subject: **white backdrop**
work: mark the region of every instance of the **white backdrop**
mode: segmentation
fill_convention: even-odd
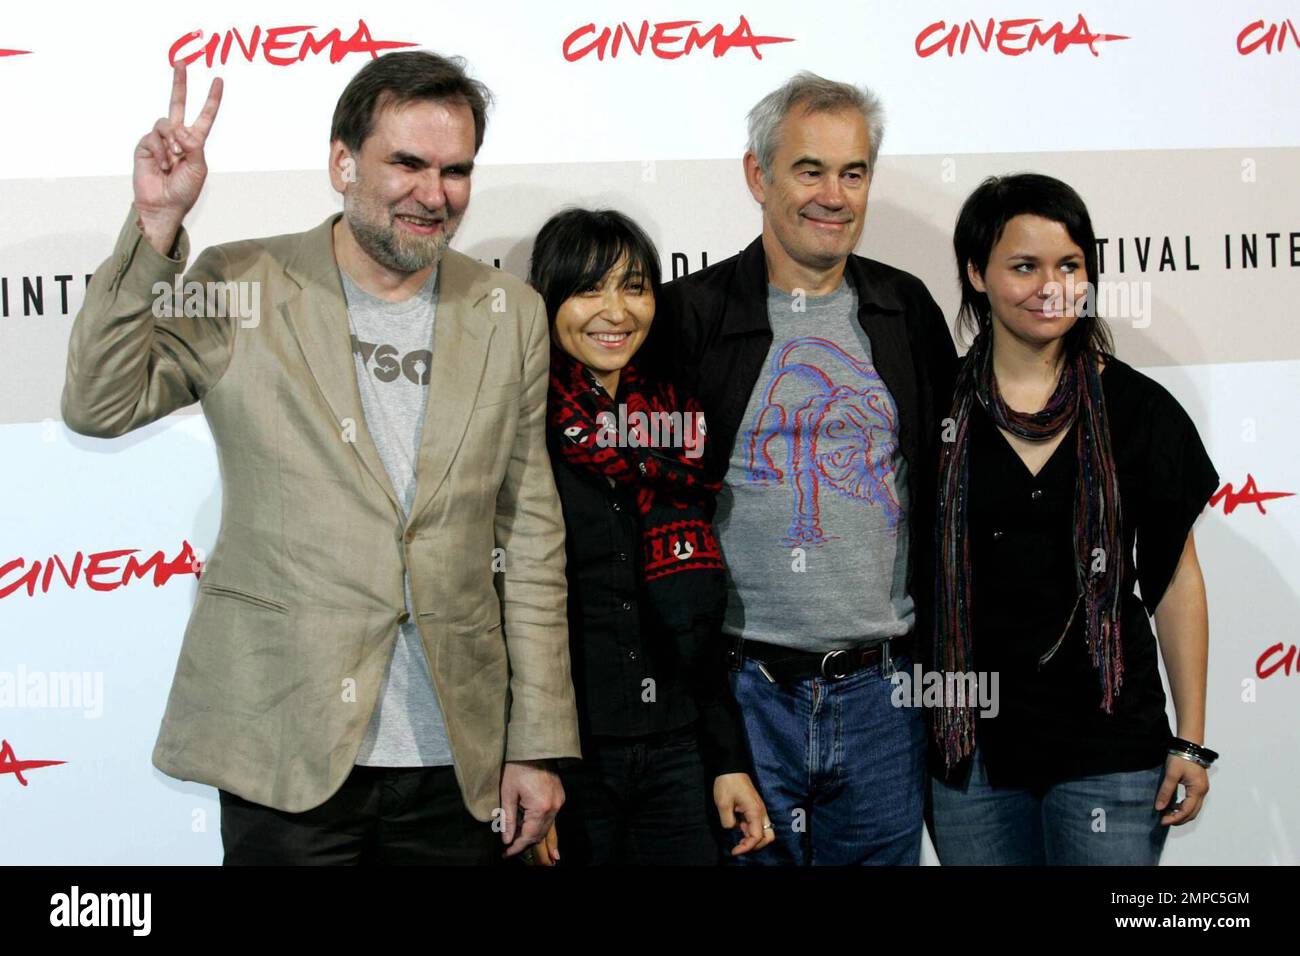
[[[182,58],[236,29],[228,57],[190,63],[191,119],[213,74],[225,77],[226,94],[209,146],[210,182],[187,223],[196,250],[212,243],[309,228],[340,207],[324,173],[330,115],[339,92],[370,54],[328,45],[300,59],[305,31],[283,32],[248,58],[239,49],[275,28],[311,25],[318,40],[332,30],[463,55],[497,95],[458,248],[522,275],[535,229],[563,204],[616,205],[644,223],[659,244],[667,273],[730,256],[758,233],[759,215],[739,175],[746,109],[799,68],[871,85],[884,98],[889,119],[861,251],[919,274],[952,318],[958,298],[949,237],[959,202],[989,173],[1036,169],[1069,180],[1088,201],[1099,236],[1107,239],[1104,279],[1140,283],[1151,311],[1113,321],[1119,354],[1168,387],[1194,419],[1229,493],[1205,511],[1196,532],[1210,600],[1211,640],[1207,743],[1222,752],[1202,818],[1172,834],[1165,864],[1297,862],[1299,668],[1265,669],[1297,644],[1300,501],[1240,492],[1298,493],[1300,342],[1290,313],[1300,291],[1300,36],[1300,10],[1281,2],[1258,3],[1243,13],[1221,4],[1035,1],[1015,13],[1077,38],[1085,30],[1126,38],[1026,48],[1029,25],[1002,24],[1008,8],[982,3],[826,3],[811,9],[758,0],[745,3],[328,3],[137,4],[130,9],[28,7],[7,11],[0,36],[0,544],[0,863],[217,863],[221,855],[215,790],[162,776],[149,761],[197,580],[178,559],[187,546],[205,555],[215,541],[222,497],[212,440],[196,407],[115,441],[79,437],[58,420],[67,338],[88,275],[108,254],[129,203],[132,146],[166,109],[173,44]],[[653,41],[576,56],[607,28],[688,20],[732,35],[743,16],[752,34],[789,39],[756,48],[714,42],[682,55],[689,27],[666,28],[656,56]],[[929,52],[955,22],[995,32],[987,52],[975,37]],[[158,555],[178,573],[127,574],[125,563]]]

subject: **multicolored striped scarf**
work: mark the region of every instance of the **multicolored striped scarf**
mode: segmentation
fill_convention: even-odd
[[[969,488],[969,434],[974,401],[979,401],[997,426],[1030,441],[1045,441],[1076,422],[1077,474],[1074,519],[1078,597],[1059,638],[1039,659],[1040,668],[1056,653],[1072,626],[1079,607],[1083,605],[1089,653],[1100,683],[1102,709],[1110,714],[1122,683],[1123,665],[1120,625],[1121,584],[1124,564],[1120,528],[1120,498],[1101,383],[1095,360],[1086,350],[1064,365],[1056,388],[1043,410],[1028,415],[1009,408],[1000,396],[993,371],[991,335],[984,331],[975,338],[957,379],[952,413],[955,429],[942,446],[936,524],[934,666],[947,673],[968,673],[972,663],[972,614],[971,555],[968,520]],[[949,700],[935,712],[932,731],[950,769],[973,751],[975,740],[974,707]]]

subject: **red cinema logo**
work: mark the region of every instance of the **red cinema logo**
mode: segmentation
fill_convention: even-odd
[[[320,29],[312,24],[266,28],[255,25],[246,39],[237,28],[211,34],[205,41],[203,31],[194,31],[177,39],[169,48],[169,62],[173,65],[187,65],[202,57],[209,68],[216,63],[226,65],[233,46],[238,45],[236,55],[251,63],[260,55],[267,63],[277,66],[288,66],[324,52],[328,47],[330,63],[337,63],[349,54],[360,53],[376,58],[384,50],[416,46],[414,42],[374,40],[364,20],[358,20],[357,28],[350,38],[344,39],[339,28],[334,28],[318,39],[313,32]],[[196,45],[188,54],[181,52]]]
[[[1093,56],[1098,56],[1097,43],[1130,39],[1126,35],[1094,33],[1081,13],[1068,31],[1060,20],[1046,27],[1039,18],[1023,18],[998,21],[990,17],[982,28],[975,20],[949,26],[942,19],[920,30],[915,41],[915,52],[923,59],[945,50],[950,58],[957,53],[965,54],[972,41],[983,52],[995,51],[1006,56],[1019,56],[1039,48],[1050,47],[1056,56],[1075,46],[1086,46]]]
[[[1261,679],[1266,679],[1279,670],[1283,671],[1284,675],[1290,676],[1294,670],[1300,674],[1300,667],[1296,667],[1297,649],[1295,645],[1287,646],[1280,642],[1266,649],[1257,660],[1256,668],[1257,676]]]
[[[97,552],[87,555],[79,550],[67,564],[59,555],[52,555],[46,561],[36,559],[28,563],[22,556],[0,564],[0,600],[23,588],[29,596],[34,596],[39,585],[41,593],[48,593],[57,567],[59,577],[69,589],[75,589],[80,582],[94,591],[112,591],[150,575],[155,588],[163,586],[175,575],[188,573],[200,578],[203,565],[187,540],[182,542],[181,551],[170,562],[160,550],[142,560],[136,557],[139,548]],[[127,559],[120,565],[116,563],[121,557]]]
[[[647,52],[660,59],[675,59],[710,46],[714,57],[719,58],[735,48],[749,49],[756,59],[762,60],[760,46],[777,43],[794,42],[792,37],[754,35],[746,18],[742,14],[736,27],[728,34],[720,23],[702,32],[699,28],[700,20],[687,20],[652,23],[644,20],[636,30],[625,22],[598,30],[593,22],[572,31],[563,42],[563,57],[571,63],[595,53],[597,59],[603,61],[607,53],[611,59],[617,57],[625,42],[634,55],[641,56]]]
[[[1241,504],[1254,504],[1261,514],[1267,514],[1262,502],[1295,495],[1288,492],[1260,492],[1252,475],[1248,473],[1246,481],[1238,492],[1231,483],[1225,483],[1209,500],[1209,506],[1213,507],[1222,502],[1224,515],[1230,514]]]
[[[1289,18],[1279,23],[1267,24],[1261,19],[1246,25],[1237,35],[1237,49],[1240,55],[1249,55],[1262,48],[1266,54],[1280,53],[1289,40],[1291,50],[1300,50],[1300,37],[1293,22]]]
[[[0,775],[12,773],[20,784],[25,787],[29,784],[23,775],[24,771],[62,764],[66,761],[54,760],[18,760],[8,740],[0,740]]]

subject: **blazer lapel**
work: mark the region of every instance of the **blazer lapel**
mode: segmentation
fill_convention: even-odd
[[[319,226],[303,234],[297,255],[285,267],[287,273],[299,287],[297,293],[278,305],[279,310],[298,342],[314,379],[331,410],[341,431],[347,422],[352,421],[354,439],[349,443],[364,465],[387,495],[400,517],[402,509],[366,423],[357,382],[345,298],[334,254],[332,229],[341,214],[335,214]]]
[[[481,269],[475,261],[449,248],[444,252],[439,266],[438,297],[435,317],[428,400],[417,463],[417,487],[408,522],[413,523],[432,500],[446,478],[464,435],[476,402],[495,325],[488,314],[477,308],[490,291],[475,280]]]

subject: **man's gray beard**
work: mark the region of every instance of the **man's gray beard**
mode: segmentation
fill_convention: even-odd
[[[349,213],[347,217],[348,224],[357,243],[370,257],[384,267],[397,272],[412,273],[420,271],[438,263],[450,240],[445,231],[447,220],[442,223],[444,229],[434,240],[432,247],[422,242],[417,248],[404,244],[397,238],[396,229],[385,229],[366,221],[360,221]]]

